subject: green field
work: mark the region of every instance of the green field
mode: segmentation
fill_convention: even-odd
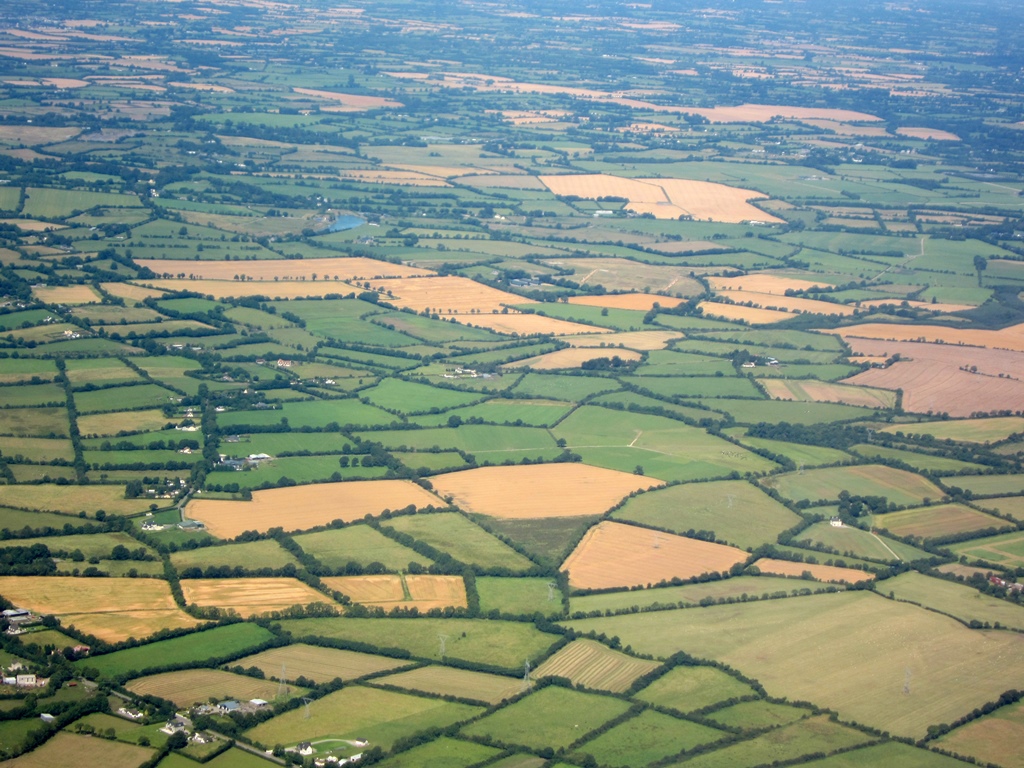
[[[377,764],[383,768],[420,768],[428,765],[434,768],[464,768],[486,762],[501,752],[497,748],[469,742],[442,737],[433,741],[388,758]]]
[[[304,551],[329,568],[342,570],[350,563],[355,563],[364,568],[377,562],[390,571],[406,570],[412,562],[424,568],[430,564],[430,560],[384,535],[370,526],[357,524],[342,528],[298,535],[293,538]]]
[[[755,691],[749,686],[717,668],[706,666],[679,666],[670,670],[636,694],[636,698],[660,707],[666,707],[683,713],[696,711],[730,699],[755,695]]]
[[[229,411],[218,415],[217,422],[221,428],[228,431],[241,425],[276,425],[286,418],[290,428],[314,427],[320,428],[333,422],[343,426],[347,425],[360,426],[384,425],[400,420],[378,408],[364,404],[356,399],[342,399],[340,400],[308,401],[288,403],[274,409],[261,410]]]
[[[1018,702],[998,709],[991,714],[964,725],[937,740],[936,746],[977,760],[1010,768],[1020,768],[1024,763],[1024,759],[1019,750],[1019,736],[1024,733],[1024,704]]]
[[[525,550],[535,559],[550,566],[558,566],[568,553],[570,547],[575,546],[583,532],[598,520],[598,516],[587,516],[556,518],[545,518],[518,520],[486,517],[481,515],[473,515],[474,519],[481,521],[484,525],[512,541]]]
[[[831,548],[843,555],[874,560],[886,561],[927,559],[930,555],[924,551],[887,537],[882,537],[852,526],[835,527],[825,520],[814,524],[799,533],[795,540],[798,545],[806,543],[818,544]],[[885,517],[876,519],[884,521]]]
[[[872,445],[854,445],[849,448],[855,454],[870,459],[884,459],[900,461],[920,471],[948,472],[977,471],[984,469],[981,465],[949,458],[911,451]]]
[[[608,721],[626,711],[629,705],[620,699],[581,692],[555,686],[548,686],[462,729],[466,736],[485,736],[504,743],[519,745],[534,749],[541,749],[547,746],[557,749],[567,747]]]
[[[797,501],[805,499],[812,501],[837,499],[842,491],[848,491],[851,495],[868,496],[883,496],[892,504],[906,506],[926,503],[927,499],[938,500],[944,495],[940,489],[924,478],[909,472],[880,465],[857,465],[859,466],[813,469],[772,476],[762,481],[767,487],[776,489],[784,497]]]
[[[1021,493],[1024,489],[1024,476],[1019,474],[1001,475],[970,475],[958,476],[946,479],[942,482],[951,488],[955,487],[972,493],[976,496],[994,496]]]
[[[704,725],[680,719],[661,713],[647,710],[578,747],[576,751],[594,756],[600,765],[618,766],[624,768],[647,764],[704,745],[712,744],[724,737],[724,733]]]
[[[430,412],[435,410],[447,410],[467,405],[481,398],[472,394],[434,387],[428,385],[396,379],[389,379],[374,387],[360,392],[361,396],[377,407],[393,412],[408,414]]]
[[[474,425],[464,424],[455,429],[450,428],[378,431],[362,433],[361,437],[379,442],[389,449],[429,450],[435,447],[443,450],[456,449],[473,454],[480,461],[499,463],[509,458],[516,460],[523,456],[556,455],[561,451],[555,446],[555,440],[546,429],[523,427]]]
[[[600,392],[606,392],[620,389],[619,383],[613,379],[602,379],[594,377],[535,373],[529,373],[523,377],[514,388],[514,393],[539,398],[546,398],[575,401],[577,402],[587,397]]]
[[[297,565],[296,559],[273,539],[252,542],[200,548],[172,553],[170,557],[171,562],[179,572],[187,568],[194,567],[202,568],[217,567],[242,568],[246,570],[257,570],[263,568],[279,569],[288,564]]]
[[[112,678],[132,672],[142,673],[148,668],[179,664],[193,664],[207,659],[238,655],[273,637],[267,630],[254,624],[240,623],[212,629],[99,656],[91,657],[75,663],[79,670],[89,668],[98,670],[103,678]]]
[[[791,760],[804,756],[819,755],[865,743],[872,739],[868,735],[830,721],[826,716],[817,716],[776,729],[750,740],[727,746],[717,751],[698,756],[685,764],[694,768],[749,768],[778,761]]]
[[[54,383],[45,383],[43,384],[19,384],[15,386],[6,386],[0,387],[0,408],[18,408],[32,406],[61,405],[67,400],[62,387]]]
[[[390,619],[316,618],[281,622],[282,629],[296,638],[319,637],[373,645],[379,648],[397,648],[406,650],[415,657],[441,661],[438,633],[448,635],[445,656],[514,671],[520,670],[525,659],[536,659],[545,654],[557,640],[555,636],[538,631],[532,624],[489,620],[481,621],[462,619]]]
[[[884,529],[897,536],[915,536],[924,539],[939,539],[959,534],[990,529],[1003,530],[1012,527],[1012,524],[961,504],[940,504],[940,505],[910,509],[870,517],[871,524]]]
[[[852,462],[853,457],[841,450],[819,446],[804,445],[775,440],[747,436],[747,428],[743,427],[727,428],[724,432],[732,436],[742,444],[751,448],[784,456],[798,466],[812,467],[823,465]]]
[[[494,610],[507,615],[526,615],[531,616],[539,613],[547,616],[560,615],[563,609],[561,592],[553,586],[551,580],[546,578],[513,578],[480,576],[476,580],[476,586],[479,596],[481,613],[486,614]]]
[[[464,420],[478,418],[488,423],[499,424],[521,424],[544,427],[553,425],[573,408],[573,404],[559,400],[533,399],[511,400],[499,398],[494,398],[479,404],[455,409],[439,415],[414,417],[411,421],[426,426],[435,426],[447,423],[449,418],[454,415]]]
[[[114,387],[107,389],[74,393],[75,406],[84,414],[102,413],[158,407],[173,400],[176,403],[180,396],[164,388],[149,384]]]
[[[889,742],[881,744],[872,745],[802,764],[808,768],[866,768],[882,765],[893,768],[964,768],[968,764],[956,759],[898,742]]]
[[[889,426],[882,430],[893,434],[902,433],[906,435],[929,435],[938,440],[950,440],[975,443],[999,442],[1015,434],[1024,433],[1024,418],[1017,416],[977,419],[951,420]]]
[[[879,592],[893,596],[898,600],[911,602],[949,615],[968,623],[973,621],[1020,630],[1024,630],[1024,610],[1014,603],[980,593],[972,587],[934,578],[915,572],[909,572],[883,582]]]
[[[385,749],[404,735],[434,727],[442,728],[470,718],[483,710],[479,707],[352,685],[309,704],[308,715],[304,708],[294,709],[271,719],[246,732],[249,738],[264,745],[291,744],[302,741],[365,739]],[[342,744],[321,744],[320,749],[331,749]]]
[[[980,538],[947,546],[958,557],[965,556],[972,560],[978,560],[996,565],[1000,567],[1013,567],[1024,564],[1024,532],[1018,531],[1010,533]]]
[[[804,403],[792,401],[777,401],[701,398],[694,401],[712,409],[728,413],[740,424],[776,423],[785,422],[795,424],[810,425],[834,422],[876,418],[877,411],[851,406],[828,403]]]
[[[400,516],[382,522],[382,527],[386,527],[408,535],[452,556],[455,560],[478,567],[501,568],[516,572],[527,570],[535,567],[534,563],[485,531],[467,518],[457,513],[441,513]]]
[[[665,417],[631,413],[589,406],[584,406],[573,412],[552,431],[555,436],[566,440],[569,448],[582,455],[586,463],[623,471],[632,471],[639,465],[648,476],[667,481],[705,479],[725,477],[733,471],[750,472],[768,471],[776,466],[772,462],[702,430]]]
[[[683,624],[672,611],[572,621],[566,623],[577,631],[596,631],[617,636],[637,652],[665,656],[680,648],[696,656],[722,661],[759,680],[770,695],[818,702],[837,711],[843,716],[901,735],[920,737],[931,723],[952,721],[1024,680],[1024,672],[999,660],[1015,642],[1009,632],[969,630],[955,620],[903,603],[896,603],[861,591],[748,603],[741,606],[715,606],[684,614],[691,620]],[[915,708],[905,707],[904,680],[910,668]],[[962,662],[954,668],[931,660],[954,652]],[[811,649],[829,647],[827,658]],[[957,685],[966,676],[974,682],[969,686]]]
[[[661,607],[696,606],[704,599],[709,598],[715,600],[732,598],[776,596],[796,594],[812,585],[795,579],[762,575],[752,576],[743,576],[697,584],[638,590],[621,591],[575,597],[570,598],[570,612],[574,615],[579,613],[590,614],[595,612],[622,613],[631,612],[634,608]]]
[[[778,534],[800,522],[800,517],[762,492],[755,486],[744,481],[720,481],[705,483],[690,483],[648,492],[629,499],[623,507],[613,512],[612,518],[632,521],[682,534],[692,531],[713,531],[716,540],[751,549],[765,543],[774,543]]]

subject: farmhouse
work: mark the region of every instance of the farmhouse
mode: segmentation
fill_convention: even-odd
[[[140,720],[144,718],[144,713],[138,709],[121,707],[117,710],[117,714],[128,719],[135,720]]]

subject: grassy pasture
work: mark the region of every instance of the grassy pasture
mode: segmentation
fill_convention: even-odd
[[[51,381],[57,373],[53,360],[24,358],[14,359],[4,359],[3,368],[0,372],[0,383],[15,383],[27,381],[31,381],[34,376],[43,381]],[[4,318],[0,315],[0,323]],[[4,330],[1,326],[0,330]]]
[[[114,420],[108,414],[86,415],[79,416],[77,421],[80,432],[83,437],[111,437],[116,435],[120,432],[137,432],[162,430],[170,421],[160,409],[121,412]],[[195,433],[182,433],[182,437],[195,437]]]
[[[320,684],[338,678],[348,681],[407,666],[409,662],[385,657],[345,650],[308,645],[299,643],[267,650],[232,662],[232,666],[239,665],[247,669],[254,666],[262,670],[268,679],[281,679],[283,669],[286,681],[304,677]]]
[[[832,752],[870,741],[873,737],[831,721],[825,716],[816,716],[776,729],[750,740],[727,746],[719,750],[697,756],[686,764],[695,768],[747,768],[775,761],[794,760],[799,757]]]
[[[401,688],[416,692],[455,697],[494,705],[521,692],[523,684],[519,677],[509,677],[436,665],[430,665],[376,679],[375,683]]]
[[[883,765],[893,768],[964,768],[967,764],[959,760],[927,750],[896,742],[887,742],[850,751],[802,764],[808,768],[866,768]],[[953,747],[943,747],[949,749]]]
[[[877,411],[847,405],[828,403],[805,403],[790,401],[775,401],[728,399],[698,398],[697,402],[710,408],[731,414],[738,424],[747,424],[788,422],[792,424],[810,425],[859,419],[869,419],[877,416]]]
[[[704,725],[680,719],[658,712],[647,710],[580,746],[576,751],[594,756],[599,764],[627,768],[648,764],[683,751],[691,750],[700,745],[712,744],[726,735],[722,732]]]
[[[442,450],[457,449],[476,455],[480,459],[499,463],[506,458],[517,458],[521,455],[532,455],[557,453],[560,449],[556,447],[554,439],[547,430],[528,427],[496,426],[463,424],[457,428],[445,428],[410,430],[377,431],[361,434],[365,438],[380,442],[387,448],[407,448],[415,450],[428,450],[436,446]]]
[[[376,407],[365,404],[354,398],[346,399],[290,402],[271,410],[228,411],[217,415],[218,426],[225,430],[230,430],[241,425],[272,425],[280,423],[284,417],[292,429],[306,427],[320,427],[333,422],[343,426],[372,426],[389,424],[400,419]]]
[[[852,526],[834,527],[829,522],[824,521],[814,524],[803,531],[796,543],[808,542],[825,545],[839,552],[853,557],[884,561],[893,561],[899,559],[910,561],[931,557],[928,553],[887,537],[882,537]]]
[[[555,686],[548,686],[464,728],[461,732],[469,736],[487,736],[505,743],[521,745],[534,750],[549,746],[557,749],[566,747],[608,721],[626,711],[628,704],[618,699],[581,692]]]
[[[91,208],[102,207],[115,208],[138,207],[142,205],[137,196],[79,190],[66,190],[50,188],[37,188],[31,187],[26,189],[27,198],[22,213],[30,217],[63,218],[71,215],[77,211],[85,211]]]
[[[874,515],[871,519],[872,525],[882,528],[897,536],[917,536],[923,539],[930,539],[991,528],[1000,529],[1011,527],[1009,523],[961,504],[943,504],[935,506],[917,508],[881,515]]]
[[[313,433],[283,432],[281,433],[254,433],[242,436],[239,443],[221,442],[221,450],[232,455],[244,456],[253,453],[266,453],[272,456],[307,451],[311,453],[341,454],[345,445],[352,446],[352,442],[339,433],[333,432]]]
[[[433,387],[423,384],[395,379],[388,379],[374,387],[359,393],[377,407],[400,413],[416,413],[429,411],[433,409],[447,410],[467,405],[480,399],[478,395]]]
[[[427,765],[437,768],[465,768],[483,763],[499,753],[499,749],[469,742],[443,737],[390,757],[379,763],[381,768],[420,768]]]
[[[236,623],[183,636],[85,659],[75,663],[79,669],[86,667],[98,669],[102,677],[110,678],[133,671],[144,672],[148,667],[178,664],[191,664],[209,659],[241,655],[244,651],[274,637],[269,631],[255,624]]]
[[[994,496],[1014,494],[1024,491],[1024,475],[1018,474],[1009,474],[1005,475],[973,475],[956,476],[942,482],[950,487],[958,487],[963,490],[972,492],[976,496]]]
[[[850,450],[860,456],[870,459],[893,459],[903,462],[920,471],[951,472],[959,472],[964,470],[977,471],[984,469],[981,465],[969,462],[907,450],[897,449],[867,444],[851,445]]]
[[[1024,610],[1008,601],[982,594],[974,588],[927,576],[917,572],[907,572],[884,582],[880,589],[882,593],[893,595],[897,600],[908,601],[953,616],[966,622],[973,620],[1024,631]]]
[[[12,387],[0,387],[0,408],[6,409],[17,408],[25,408],[35,406],[61,406],[67,398],[61,387],[56,384],[20,384]]]
[[[249,570],[267,567],[276,569],[281,568],[290,563],[297,565],[295,558],[274,540],[262,540],[250,542],[207,547],[189,550],[183,550],[170,554],[170,561],[178,571],[191,567],[205,568],[215,566],[239,567]]]
[[[208,702],[212,697],[218,700],[235,699],[246,701],[257,697],[271,702],[278,697],[278,683],[236,674],[222,670],[196,669],[169,672],[136,679],[127,684],[128,690],[137,695],[152,695],[172,702],[178,707],[185,707]],[[305,689],[295,688],[288,698],[305,693]]]
[[[1009,533],[977,539],[950,545],[948,547],[957,557],[966,556],[972,560],[981,560],[1004,568],[1013,567],[1024,563],[1024,532],[1018,531]]]
[[[1000,442],[1015,434],[1024,433],[1024,418],[1016,416],[973,419],[962,419],[894,425],[882,429],[892,434],[902,433],[906,435],[930,435],[938,440],[948,439],[961,442],[984,443]]]
[[[761,393],[749,379],[732,376],[690,376],[673,377],[665,376],[632,376],[622,377],[625,382],[650,392],[659,397],[668,398],[682,397],[687,398],[761,398]]]
[[[515,392],[537,398],[547,398],[577,401],[600,392],[606,392],[620,389],[620,385],[613,379],[607,379],[585,376],[573,376],[554,374],[530,373],[523,377],[514,388]]]
[[[688,531],[710,530],[714,532],[717,540],[727,542],[743,548],[753,548],[765,543],[773,543],[777,535],[800,521],[800,517],[765,494],[755,486],[744,481],[720,481],[716,482],[684,484],[648,492],[629,499],[623,507],[612,513],[612,519],[628,520],[682,534]]]
[[[446,422],[451,415],[456,415],[465,420],[472,418],[480,418],[489,423],[498,424],[512,424],[517,422],[530,426],[546,427],[554,424],[573,408],[573,404],[558,400],[510,400],[495,398],[478,404],[452,410],[434,417],[437,422]],[[417,419],[417,423],[429,423],[424,419]]]
[[[325,739],[366,739],[376,746],[389,749],[393,742],[404,735],[433,727],[442,728],[470,718],[482,710],[478,707],[359,686],[351,686],[335,692],[310,704],[308,718],[303,708],[292,710],[262,723],[246,732],[248,737],[263,745],[293,744],[299,741],[317,741]]]
[[[441,660],[437,635],[445,633],[449,637],[446,647],[446,656],[515,671],[520,670],[524,659],[532,660],[544,654],[556,640],[555,636],[540,632],[531,624],[488,620],[444,619],[392,619],[319,618],[281,621],[282,629],[298,639],[313,636],[370,644],[382,648],[399,648],[407,650],[415,657],[437,661]]]
[[[395,517],[382,522],[382,526],[407,534],[449,554],[458,561],[481,567],[499,567],[517,571],[528,570],[535,566],[531,561],[488,533],[465,517],[456,513],[441,513]]]
[[[106,389],[74,393],[75,404],[81,414],[106,413],[127,410],[150,408],[169,402],[178,402],[180,396],[162,387],[150,384],[129,385]]]
[[[742,444],[751,448],[766,451],[786,457],[799,466],[811,467],[825,464],[846,463],[852,461],[852,457],[846,452],[836,449],[817,446],[804,445],[769,439],[750,437],[746,435],[747,427],[734,427],[725,429],[725,433],[730,435]]]
[[[67,523],[75,524],[75,520],[67,516],[49,513],[28,511],[0,507],[0,530],[20,531],[27,527],[34,530],[39,530],[45,528],[61,529]],[[15,541],[8,546],[16,546]]]
[[[210,482],[220,482],[224,483],[237,482],[241,489],[255,489],[268,484],[272,487],[281,486],[283,478],[288,478],[299,484],[335,482],[337,478],[332,478],[336,472],[345,480],[356,479],[365,480],[383,477],[387,472],[387,468],[382,466],[368,467],[359,466],[357,459],[348,467],[340,467],[341,455],[317,455],[305,457],[281,457],[261,462],[259,467],[246,472],[219,471],[209,475]]]
[[[920,737],[931,723],[952,721],[1024,678],[1024,672],[1005,665],[1001,658],[1016,641],[1008,633],[970,630],[955,620],[903,603],[892,602],[865,592],[841,592],[773,601],[709,607],[698,612],[690,623],[679,623],[672,611],[567,622],[573,629],[616,635],[639,652],[665,656],[680,648],[694,655],[721,660],[758,679],[770,694],[815,701],[836,710],[842,716],[901,735]],[[903,682],[906,668],[912,669],[915,708],[906,708]],[[811,666],[812,646],[820,648],[823,642],[833,653]],[[933,658],[959,658],[956,666],[933,664]],[[956,682],[966,678],[974,682],[968,687]]]
[[[7,435],[25,437],[67,437],[69,431],[67,410],[61,406],[60,408],[29,408],[9,409],[4,411],[2,424],[0,424],[0,431]]]
[[[679,666],[670,670],[636,694],[635,698],[662,707],[666,707],[685,713],[708,707],[731,698],[738,698],[755,695],[755,691],[751,687],[732,676],[714,667],[704,666]]]
[[[1024,521],[1024,497],[1018,496],[1013,496],[1002,498],[988,498],[978,504],[986,509],[994,510],[1004,515],[1008,515],[1018,521]]]
[[[19,437],[8,436],[0,438],[0,455],[8,459],[22,456],[26,461],[41,462],[48,462],[59,459],[74,461],[74,449],[70,440],[41,438]]]
[[[66,361],[66,376],[73,386],[80,386],[90,383],[98,385],[116,384],[141,381],[139,375],[122,361],[114,358],[74,359]]]
[[[14,768],[45,768],[72,763],[78,768],[136,768],[154,755],[152,749],[64,732],[60,732],[36,750],[16,758],[8,763]]]
[[[744,594],[757,597],[797,594],[813,585],[797,579],[763,575],[753,576],[749,575],[696,584],[603,593],[581,596],[575,596],[570,599],[570,610],[573,615],[580,613],[619,613],[632,611],[633,608],[658,607],[695,606],[703,599],[741,598]]]
[[[937,500],[944,495],[940,489],[924,478],[907,471],[890,468],[882,465],[860,465],[856,466],[823,468],[772,476],[761,481],[765,486],[774,488],[785,497],[794,500],[835,500],[844,489],[858,495],[886,496],[890,503],[901,505],[921,504],[927,499]]]
[[[633,471],[639,464],[647,475],[664,480],[686,480],[722,477],[733,471],[766,471],[774,467],[774,463],[699,429],[664,417],[583,406],[572,413],[552,431],[556,437],[565,439],[572,450],[581,454],[587,463],[623,471]]]
[[[482,520],[487,526],[521,546],[535,559],[550,566],[558,565],[585,530],[598,520],[598,516],[576,516],[560,518],[515,519],[505,519],[473,515],[474,519]]]
[[[638,659],[589,639],[577,639],[546,660],[535,671],[536,677],[554,676],[567,678],[576,686],[618,693],[626,691],[636,679],[658,668],[659,662]]]
[[[109,513],[128,514],[139,512],[147,508],[150,502],[146,498],[134,499],[125,499],[123,486],[116,485],[99,485],[75,486],[73,495],[68,493],[68,486],[52,484],[41,484],[37,485],[14,485],[0,486],[0,504],[20,508],[71,514],[83,512],[92,517],[97,511],[102,509]]]
[[[107,532],[91,534],[77,534],[24,539],[18,539],[19,546],[31,546],[38,543],[43,544],[53,553],[62,552],[70,553],[77,549],[81,551],[86,558],[97,557],[103,559],[109,558],[113,548],[119,545],[124,546],[131,550],[143,549],[154,558],[159,558],[156,552],[125,533],[119,532]]]
[[[937,740],[937,747],[992,764],[996,764],[1008,768],[1021,768],[1024,764],[1024,759],[1019,750],[1020,740],[1024,735],[1024,703],[1019,702],[999,709],[987,716],[966,724]]]
[[[404,570],[412,563],[427,567],[431,561],[412,550],[396,542],[367,525],[354,525],[343,528],[305,534],[293,537],[304,551],[328,567],[338,569],[344,568],[351,561],[364,567],[372,563],[379,563],[391,571]]]
[[[550,578],[513,578],[478,576],[476,582],[481,612],[485,614],[493,610],[499,610],[502,614],[521,615],[534,615],[538,613],[550,616],[562,613],[562,595],[557,589],[549,590]]]

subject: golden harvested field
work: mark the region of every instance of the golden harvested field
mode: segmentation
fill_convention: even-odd
[[[532,335],[536,334],[564,336],[577,335],[584,333],[610,333],[610,330],[535,314],[500,314],[455,315],[458,322],[469,326],[485,328],[504,334]]]
[[[540,176],[540,180],[557,196],[576,196],[587,199],[616,196],[629,199],[626,208],[638,213],[650,213],[660,219],[676,219],[684,215],[695,219],[735,223],[752,220],[777,223],[781,220],[749,204],[748,200],[767,197],[755,191],[731,187],[719,183],[678,179],[630,179],[603,174]]]
[[[608,290],[639,292],[657,291],[688,296],[700,295],[703,290],[702,285],[688,275],[693,268],[686,266],[651,265],[620,258],[583,258],[579,259],[554,259],[543,262],[548,266],[574,269],[573,280],[578,283],[603,285]]]
[[[888,357],[899,353],[902,359],[886,368],[873,368],[846,379],[843,383],[904,390],[903,408],[908,411],[922,413],[932,411],[962,418],[977,413],[1017,409],[1024,398],[1024,353],[999,349],[987,349],[971,346],[891,341],[845,337],[854,352],[868,356]]]
[[[323,583],[329,588],[345,594],[355,603],[387,609],[415,607],[424,613],[432,608],[466,607],[467,603],[464,582],[459,576],[418,575],[400,575],[384,574],[322,578]]]
[[[434,476],[432,480],[436,493],[445,498],[450,497],[464,511],[509,519],[529,519],[579,516],[601,514],[633,491],[661,485],[660,481],[628,473],[576,463],[485,467]],[[524,488],[530,488],[530,494],[521,493]]]
[[[248,281],[302,280],[312,281],[315,274],[319,281],[334,282],[335,278],[342,281],[357,280],[363,281],[384,278],[420,277],[435,274],[427,270],[360,257],[345,258],[303,259],[261,259],[242,263],[229,261],[211,261],[185,262],[155,259],[137,260],[140,267],[148,268],[158,275],[172,276],[183,271],[202,280],[222,280],[233,281],[236,275],[244,274]]]
[[[340,103],[340,107],[325,107],[322,111],[339,111],[352,112],[383,108],[392,108],[404,106],[399,102],[385,98],[372,96],[348,94],[297,87],[292,87],[293,91],[298,94]]]
[[[707,276],[708,283],[715,292],[738,291],[743,290],[766,294],[784,295],[786,290],[809,290],[816,287],[829,287],[827,283],[762,273],[753,273],[739,277]]]
[[[154,753],[152,749],[131,744],[61,731],[57,733],[40,747],[5,763],[12,768],[52,768],[56,766],[74,766],[74,768],[136,768],[151,758]]]
[[[755,325],[764,325],[783,321],[793,317],[792,313],[751,307],[735,304],[727,304],[716,302],[704,301],[699,304],[705,316],[719,318],[727,320],[740,320]]]
[[[771,398],[785,400],[843,403],[850,405],[888,409],[894,406],[897,393],[887,390],[810,380],[793,380],[765,378],[760,381]]]
[[[256,698],[273,701],[277,696],[279,686],[277,682],[259,679],[214,669],[192,669],[158,674],[135,679],[126,685],[128,690],[139,696],[152,695],[172,702],[178,707],[187,707],[198,704],[206,704],[213,698],[219,701],[227,699],[246,701]]]
[[[684,334],[674,331],[636,331],[634,332],[625,332],[602,335],[590,334],[565,338],[563,339],[573,347],[616,347],[620,345],[628,349],[644,351],[649,350],[664,349],[670,340],[682,338]]]
[[[627,690],[637,678],[649,673],[661,666],[659,662],[635,658],[611,649],[597,641],[586,639],[577,639],[543,662],[535,671],[535,677],[555,676],[567,678],[575,685],[581,685],[587,688],[621,693]]]
[[[937,129],[917,127],[901,127],[896,130],[897,134],[914,138],[929,140],[950,141],[961,141],[960,137],[953,133]]]
[[[65,625],[71,625],[109,642],[120,642],[130,637],[143,638],[165,628],[177,629],[194,626],[199,622],[178,608],[165,581],[155,579],[4,576],[0,578],[0,593],[17,606],[31,609],[36,612],[57,615]]]
[[[125,299],[130,302],[140,302],[147,298],[157,298],[163,295],[165,292],[142,287],[128,283],[101,283],[101,288],[112,295]]]
[[[186,602],[201,607],[215,607],[236,612],[243,617],[264,614],[272,611],[286,609],[295,605],[305,605],[316,602],[331,604],[331,599],[297,579],[284,577],[264,578],[214,579],[184,579],[180,582]]]
[[[442,505],[439,499],[411,481],[403,480],[372,480],[308,485],[255,491],[252,501],[194,500],[186,507],[186,516],[203,522],[212,535],[230,539],[247,530],[266,531],[275,526],[282,526],[286,531],[303,530],[341,519],[347,522],[370,514],[375,515],[386,509],[401,509],[411,504],[419,508]]]
[[[262,670],[268,679],[279,679],[283,666],[286,679],[292,680],[303,677],[322,684],[340,676],[346,682],[361,677],[406,666],[412,662],[352,651],[301,644],[294,644],[285,647],[273,648],[232,662],[247,668],[254,666]]]
[[[493,705],[520,693],[523,687],[522,680],[516,678],[444,666],[431,665],[377,679],[373,682],[409,690],[480,701]]]
[[[504,367],[511,368],[530,368],[536,370],[553,370],[569,368],[578,368],[586,361],[597,358],[617,356],[624,360],[631,361],[639,361],[641,357],[640,353],[630,350],[622,349],[591,347],[579,347],[559,350],[513,363]]]
[[[52,484],[41,484],[37,485],[0,485],[0,505],[26,509],[55,512],[76,515],[83,510],[90,516],[101,509],[109,513],[126,514],[136,513],[148,508],[150,501],[144,498],[134,499],[125,499],[123,485],[93,485],[73,486],[73,493],[69,493],[68,486]]]
[[[90,285],[72,285],[70,286],[35,286],[32,290],[35,297],[40,301],[50,304],[62,304],[71,305],[97,303],[102,299]]]
[[[627,294],[612,294],[597,296],[582,296],[570,297],[568,303],[580,305],[632,310],[649,311],[656,303],[665,308],[674,308],[681,303],[681,299],[641,293],[629,293]]]
[[[428,309],[441,315],[458,314],[474,312],[487,313],[500,310],[506,306],[524,303],[522,297],[492,288],[463,277],[445,276],[410,280],[397,279],[371,280],[372,287],[386,292],[391,291],[393,295],[388,297],[389,302],[401,307],[410,307],[418,312]]]
[[[162,429],[170,421],[160,409],[119,412],[114,418],[109,414],[100,414],[79,416],[77,422],[82,437],[105,437],[115,435],[122,430],[135,431],[154,431]],[[186,436],[191,433],[181,433]]]
[[[961,504],[944,504],[935,506],[904,510],[871,517],[871,525],[887,530],[897,537],[916,536],[927,539],[992,528],[1006,528],[1011,524]]]
[[[1024,323],[1008,327],[997,331],[970,329],[961,329],[938,326],[922,325],[899,325],[879,323],[868,323],[847,327],[833,332],[846,339],[863,338],[898,341],[915,341],[940,342],[946,345],[963,345],[1017,351],[1024,351]]]
[[[56,224],[45,221],[26,219],[2,218],[0,224],[13,226],[24,232],[44,232],[48,230],[56,230],[65,229],[65,225]],[[38,286],[38,288],[45,288],[45,286]]]
[[[570,587],[581,589],[594,589],[650,585],[677,577],[687,579],[706,573],[728,571],[734,564],[744,562],[748,556],[746,552],[734,547],[702,541],[609,521],[602,521],[590,529],[560,568],[569,572]]]
[[[761,573],[784,576],[800,576],[805,572],[809,572],[817,581],[848,583],[854,583],[875,578],[873,574],[863,570],[841,567],[816,564],[811,564],[766,558],[762,558],[753,563],[759,568]]]

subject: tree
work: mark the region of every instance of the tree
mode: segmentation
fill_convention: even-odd
[[[975,255],[973,260],[975,271],[976,269],[977,275],[978,285],[982,286],[982,274],[987,268],[987,258],[980,255]]]

